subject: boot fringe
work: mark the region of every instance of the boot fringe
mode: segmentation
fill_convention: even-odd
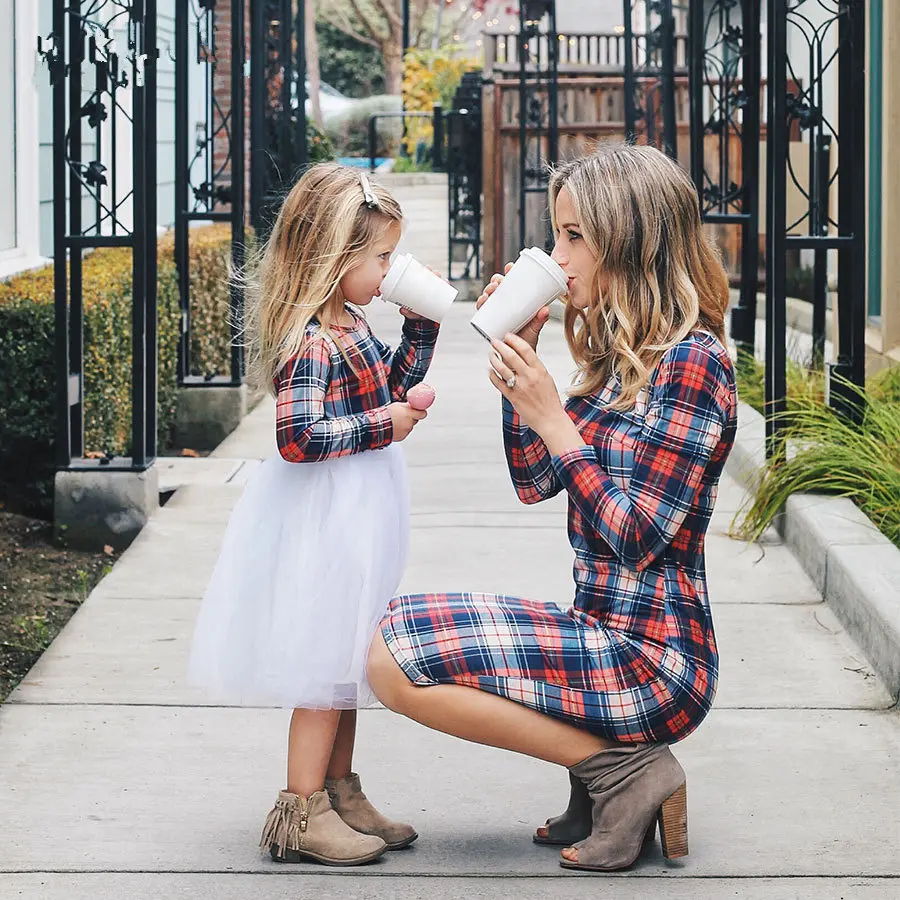
[[[296,803],[289,800],[279,799],[268,815],[265,823],[260,841],[260,849],[264,851],[270,850],[273,845],[277,848],[279,855],[283,856],[286,850],[299,851],[301,834],[300,817],[296,813]]]

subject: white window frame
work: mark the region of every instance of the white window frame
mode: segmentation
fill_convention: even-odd
[[[5,278],[22,271],[46,264],[50,261],[40,255],[39,100],[36,78],[46,74],[46,69],[37,65],[36,43],[39,32],[39,4],[33,0],[14,0],[16,62],[15,77],[16,186],[17,246],[0,253],[0,278]]]

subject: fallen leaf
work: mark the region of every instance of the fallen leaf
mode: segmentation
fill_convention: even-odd
[[[196,451],[188,448],[183,448],[180,454],[184,457],[199,458],[200,454]]]
[[[114,556],[114,550],[111,545],[104,545],[103,552],[108,556]]]

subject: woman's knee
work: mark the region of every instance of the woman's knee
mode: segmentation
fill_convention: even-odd
[[[399,711],[400,699],[404,683],[408,684],[408,680],[388,649],[380,630],[373,639],[369,651],[367,662],[367,678],[371,687],[382,704],[393,711]]]

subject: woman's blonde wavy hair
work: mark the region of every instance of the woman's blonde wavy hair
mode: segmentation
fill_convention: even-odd
[[[321,332],[337,337],[332,330],[343,312],[345,300],[339,285],[346,274],[363,260],[370,247],[382,237],[389,226],[402,221],[402,211],[396,200],[382,187],[374,183],[369,186],[375,202],[367,204],[359,171],[333,163],[320,163],[309,168],[287,194],[269,238],[242,275],[238,276],[246,295],[245,324],[249,381],[273,394],[275,377],[288,361],[302,351],[310,321],[317,318]]]
[[[728,279],[718,254],[702,231],[696,190],[689,176],[671,159],[653,147],[604,142],[593,154],[561,164],[550,174],[550,215],[556,230],[556,200],[563,187],[569,192],[579,220],[584,241],[597,259],[591,306],[581,311],[568,304],[564,318],[567,341],[580,373],[570,393],[575,397],[597,393],[614,374],[621,380],[621,391],[609,407],[630,410],[663,354],[696,329],[708,330],[724,343],[724,316],[729,300]]]

